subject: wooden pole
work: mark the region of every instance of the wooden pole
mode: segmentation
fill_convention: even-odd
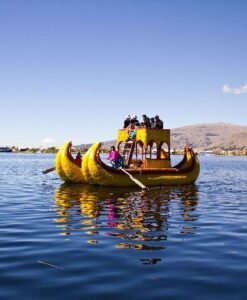
[[[45,174],[49,173],[53,171],[55,171],[56,168],[54,167],[50,168],[47,169],[42,171],[43,174]]]
[[[131,175],[131,174],[121,167],[119,169],[130,177],[130,179],[143,189],[148,190],[148,188],[138,180]]]

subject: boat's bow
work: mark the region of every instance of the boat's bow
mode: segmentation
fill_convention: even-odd
[[[184,156],[181,162],[175,166],[173,167],[179,170],[177,171],[182,174],[186,174],[186,176],[188,179],[189,183],[191,183],[195,182],[199,175],[200,171],[200,164],[197,155],[193,150],[191,147],[185,147],[184,152]]]
[[[69,140],[69,142],[67,142],[62,146],[57,154],[55,161],[55,165],[57,174],[66,182],[73,182],[86,183],[85,177],[83,175],[81,168],[76,164],[74,159],[71,154],[71,148],[72,144]]]

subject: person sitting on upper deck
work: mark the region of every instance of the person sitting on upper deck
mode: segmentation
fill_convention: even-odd
[[[159,117],[157,114],[155,117],[155,122],[154,120],[155,124],[155,128],[158,129],[163,129],[163,122]]]
[[[79,151],[76,156],[75,160],[76,166],[77,164],[80,168],[81,166],[82,161],[81,154]]]
[[[150,120],[147,116],[147,115],[144,114],[142,115],[143,121],[141,124],[142,127],[145,128],[151,128],[151,124]]]
[[[128,127],[128,135],[129,133],[127,141],[133,141],[135,139],[136,135],[136,129],[139,128],[135,125],[135,121],[133,120],[131,120],[130,125]]]
[[[151,127],[152,129],[156,128],[155,120],[154,117],[151,117],[150,120]]]
[[[119,153],[115,148],[114,146],[111,146],[111,149],[109,153],[108,154],[107,158],[110,162],[114,168],[122,167],[123,163],[123,161],[122,157]]]
[[[131,120],[131,116],[129,115],[127,115],[124,121],[124,123],[123,128],[127,128],[129,125]]]
[[[135,126],[139,127],[140,125],[139,121],[138,120],[136,115],[133,115],[131,118],[131,122],[135,124]]]

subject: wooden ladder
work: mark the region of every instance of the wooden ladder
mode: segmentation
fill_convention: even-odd
[[[128,167],[131,161],[133,154],[135,146],[135,141],[126,141],[124,147],[122,154],[124,161],[124,167]]]

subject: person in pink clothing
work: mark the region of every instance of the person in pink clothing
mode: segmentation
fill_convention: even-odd
[[[114,168],[121,167],[122,165],[122,158],[118,151],[116,150],[114,146],[111,146],[111,149],[109,153],[108,154],[107,158],[111,163]]]

